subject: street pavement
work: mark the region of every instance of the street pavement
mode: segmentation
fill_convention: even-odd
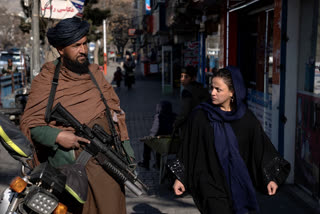
[[[137,163],[143,159],[143,144],[139,139],[145,136],[148,136],[152,123],[156,108],[156,104],[163,100],[167,100],[172,102],[174,111],[179,112],[179,89],[175,89],[172,94],[164,95],[161,89],[161,78],[160,74],[153,74],[146,77],[142,75],[141,67],[137,65],[136,72],[136,82],[130,91],[124,85],[124,81],[121,82],[121,88],[114,88],[120,99],[121,108],[126,112],[126,121],[129,133],[131,143],[135,153]],[[138,177],[150,187],[147,194],[137,197],[127,190],[126,192],[127,214],[158,214],[162,213],[173,214],[199,214],[189,194],[182,197],[174,195],[172,189],[172,182],[166,180],[161,184],[159,184],[159,170],[151,167],[155,161],[153,155],[149,170],[137,166]],[[292,184],[284,184],[275,196],[269,196],[263,195],[257,192],[257,196],[260,206],[260,214],[266,214],[270,213],[277,214],[289,213],[294,214],[313,214],[320,213],[319,202],[317,201],[300,188]],[[0,191],[1,193],[13,177],[19,174],[20,164],[11,157],[1,145],[0,147]],[[111,62],[108,66],[106,78],[111,84],[113,75],[119,64]]]

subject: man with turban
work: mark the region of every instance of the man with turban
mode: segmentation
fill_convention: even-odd
[[[133,158],[133,151],[130,146],[127,129],[125,122],[125,113],[121,110],[119,99],[111,86],[106,80],[103,74],[99,69],[98,65],[88,63],[88,56],[87,35],[90,26],[87,22],[75,17],[62,20],[54,27],[49,29],[47,33],[47,37],[50,44],[57,49],[60,55],[59,59],[44,64],[39,75],[34,78],[26,107],[20,123],[21,129],[26,136],[33,142],[37,150],[36,162],[48,161],[52,166],[57,167],[74,163],[76,159],[84,148],[79,145],[89,143],[89,140],[76,136],[73,128],[64,126],[53,120],[49,120],[47,116],[50,115],[51,107],[60,102],[81,124],[86,124],[90,127],[97,123],[104,127],[105,131],[110,133],[110,129],[107,121],[107,115],[106,106],[103,101],[103,96],[109,108],[116,131],[128,154]],[[124,186],[115,181],[108,173],[103,170],[96,160],[91,157],[85,166],[88,179],[88,188],[87,199],[82,206],[78,203],[68,204],[68,210],[74,213],[107,214],[116,214],[126,213]],[[57,85],[53,97],[50,91],[53,85]],[[56,68],[58,68],[58,78],[54,75]],[[48,102],[51,96],[52,103]],[[95,78],[96,83],[92,82]]]

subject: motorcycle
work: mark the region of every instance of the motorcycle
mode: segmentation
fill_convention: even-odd
[[[6,149],[10,156],[22,163],[21,174],[23,176],[17,176],[3,192],[0,196],[0,214],[48,214],[52,213],[57,214],[63,214],[67,213],[67,206],[59,202],[59,198],[65,190],[67,176],[57,169],[46,163],[42,163],[34,168],[30,169],[30,165],[32,162],[34,149],[29,141],[15,125],[4,115],[0,113],[0,144]]]
[[[10,185],[2,194],[0,201],[0,213],[9,214],[29,214],[33,213],[42,214],[48,214],[52,213],[57,214],[67,214],[67,206],[59,202],[59,197],[64,190],[65,186],[66,178],[60,171],[51,166],[47,163],[42,163],[36,167],[27,175],[25,172],[25,168],[22,164],[22,171],[23,177],[17,177],[13,179]]]

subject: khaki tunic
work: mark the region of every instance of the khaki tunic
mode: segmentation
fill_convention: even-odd
[[[89,74],[79,75],[69,70],[61,65],[59,77],[59,80],[53,105],[54,106],[59,102],[76,118],[82,123],[88,124],[98,118],[102,118],[105,114],[105,108],[97,88],[92,81]],[[69,209],[72,213],[101,214],[118,214],[126,213],[124,187],[120,185],[97,164],[95,160],[91,159],[86,166],[86,171],[88,176],[89,184],[88,195],[86,203],[82,206],[81,204],[67,203]],[[45,112],[48,102],[55,66],[54,62],[48,62],[42,68],[40,73],[33,81],[25,110],[22,116],[20,125],[23,133],[32,141],[30,134],[30,129],[39,126],[48,126],[58,128],[64,130],[75,131],[70,127],[62,127],[57,125],[55,121],[51,121],[48,125],[44,120],[45,116]],[[120,108],[120,102],[111,85],[105,79],[102,73],[98,68],[98,65],[90,65],[89,69],[94,76],[107,102],[120,137],[122,141],[128,140],[128,134],[125,122],[125,114]],[[39,160],[35,156],[35,160],[38,164]]]

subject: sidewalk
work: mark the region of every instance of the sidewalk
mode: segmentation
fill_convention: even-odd
[[[149,131],[151,127],[156,109],[156,105],[162,100],[167,100],[172,102],[174,112],[178,112],[179,108],[179,91],[176,90],[172,95],[168,95],[166,96],[161,93],[161,77],[157,74],[147,77],[142,76],[138,65],[136,72],[136,83],[130,91],[124,85],[124,81],[121,82],[121,88],[114,88],[120,99],[121,108],[126,112],[126,122],[128,129],[131,143],[135,152],[136,161],[138,162],[143,159],[143,143],[138,140],[141,138],[149,135]],[[172,188],[172,184],[165,184],[159,185],[159,171],[151,168],[148,170],[138,167],[137,169],[140,179],[149,186],[148,195],[144,195],[139,197],[134,196],[130,191],[126,191],[127,213],[145,213],[152,214],[165,213],[188,214],[199,214],[199,212],[196,208],[191,197],[178,197],[173,194]],[[152,160],[150,166],[154,165],[153,164]]]
[[[161,77],[151,76],[143,77],[137,66],[136,77],[136,83],[130,91],[122,83],[121,88],[115,88],[116,92],[121,100],[121,107],[126,113],[128,130],[131,142],[135,153],[137,163],[142,160],[143,149],[143,145],[138,139],[148,135],[150,130],[156,105],[159,101],[164,99],[172,102],[175,113],[179,111],[179,91],[177,90],[171,95],[164,96],[161,92]],[[139,178],[145,182],[151,188],[147,195],[136,197],[127,190],[127,213],[141,213],[156,214],[160,213],[177,214],[200,214],[194,205],[192,198],[188,196],[182,198],[173,195],[172,185],[166,184],[159,185],[159,172],[154,169],[147,170],[143,168],[138,168]],[[284,184],[275,196],[267,196],[257,192],[257,196],[260,206],[260,214],[267,214],[272,213],[277,214],[289,213],[296,214],[308,213],[312,214],[319,213],[319,204],[309,195],[294,185]]]

